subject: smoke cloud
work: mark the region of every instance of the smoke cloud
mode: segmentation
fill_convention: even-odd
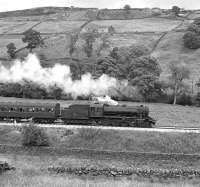
[[[64,93],[68,94],[72,94],[73,97],[92,94],[97,95],[104,95],[108,94],[109,90],[117,86],[117,80],[104,74],[100,78],[96,79],[91,78],[93,77],[89,73],[82,75],[81,80],[77,80],[73,81],[71,75],[70,67],[66,65],[57,64],[51,68],[43,68],[41,65],[39,60],[35,54],[29,54],[27,58],[23,61],[18,60],[14,61],[13,65],[8,68],[0,64],[0,83],[19,83],[23,84],[24,80],[33,82],[47,89],[55,85],[63,90]]]

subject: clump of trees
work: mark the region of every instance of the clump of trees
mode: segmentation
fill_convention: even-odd
[[[46,88],[32,82],[26,81],[23,82],[25,83],[1,83],[0,86],[0,95],[6,97],[16,97],[23,98],[42,99],[66,99],[64,98],[70,99],[73,97],[69,96],[68,96],[64,94],[62,89],[56,86],[56,85],[51,87],[47,90]]]
[[[196,20],[191,24],[189,26],[186,32],[183,37],[184,45],[187,48],[192,49],[196,49],[200,48],[200,20],[198,19]]]
[[[16,58],[16,54],[22,50],[24,49],[28,49],[32,54],[33,49],[37,48],[38,47],[43,47],[44,45],[44,39],[42,39],[40,32],[36,31],[32,29],[30,29],[26,31],[23,34],[22,40],[26,45],[26,46],[19,49],[18,50],[14,43],[10,43],[6,46],[7,48],[7,53],[8,55],[11,59]]]
[[[26,48],[30,50],[31,53],[33,49],[38,47],[42,47],[44,44],[44,43],[41,37],[40,32],[36,31],[32,29],[30,29],[26,31],[22,34],[24,35],[22,39],[22,40],[24,43],[28,43],[27,44]]]
[[[113,48],[113,49],[108,56],[100,57],[96,62],[96,76],[100,76],[104,73],[116,78],[119,80],[128,80],[129,86],[135,87],[142,96],[145,101],[151,100],[156,95],[155,92],[157,92],[159,88],[157,85],[159,81],[158,81],[161,71],[161,69],[156,59],[148,55],[149,53],[148,49],[143,46],[131,45],[133,46],[127,47]]]

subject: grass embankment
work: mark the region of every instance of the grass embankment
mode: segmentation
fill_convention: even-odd
[[[50,141],[50,146],[55,147],[61,147],[61,149],[70,148],[93,149],[101,150],[120,151],[144,152],[165,153],[175,153],[196,154],[200,154],[200,134],[190,133],[169,133],[147,132],[142,132],[109,130],[91,129],[90,128],[86,129],[67,130],[63,129],[45,129]],[[13,127],[0,127],[0,144],[21,145],[22,135],[20,130]]]

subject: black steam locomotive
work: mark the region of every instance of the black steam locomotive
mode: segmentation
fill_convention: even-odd
[[[15,103],[9,102],[0,102],[0,120],[2,121],[6,120],[11,119],[18,121],[25,120],[23,119],[31,120],[36,123],[54,123],[57,119],[61,119],[64,123],[69,125],[73,124],[78,125],[92,125],[111,126],[134,127],[151,127],[155,124],[155,120],[149,116],[149,111],[148,107],[142,106],[120,106],[122,105],[113,106],[106,104],[95,103],[81,104],[73,104],[66,108],[62,108],[59,103],[53,104],[36,103],[32,104],[28,104],[13,102]]]

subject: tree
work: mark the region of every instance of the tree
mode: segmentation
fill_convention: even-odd
[[[82,59],[82,61],[80,62],[73,62],[70,64],[70,68],[72,76],[72,79],[75,80],[80,80],[82,75],[88,73],[94,74],[93,71],[94,73],[95,60],[97,59],[92,58],[88,58],[86,59]]]
[[[115,29],[112,25],[108,28],[108,32],[112,35],[115,33]]]
[[[57,85],[53,85],[55,86],[51,87],[51,92],[50,92],[54,99],[58,99],[57,100],[61,99],[63,91],[61,88],[57,87]]]
[[[41,37],[40,32],[36,31],[32,29],[30,29],[28,30],[23,33],[24,37],[22,39],[23,42],[28,44],[26,48],[30,50],[31,53],[33,49],[38,47],[41,46],[41,48],[44,44],[44,43]]]
[[[106,74],[112,77],[117,77],[118,72],[118,68],[117,65],[116,60],[109,56],[104,56],[106,57],[102,57],[98,58],[96,63],[95,64],[95,74],[98,78],[99,77],[103,74]]]
[[[118,54],[119,48],[118,47],[114,47],[110,52],[109,56],[110,56],[115,59],[118,60],[119,58]]]
[[[7,52],[10,57],[11,58],[15,58],[16,54],[16,48],[14,43],[9,43],[7,46]]]
[[[77,33],[75,34],[70,34],[70,38],[69,49],[69,54],[72,59],[72,56],[76,48],[76,44],[78,40],[79,37]]]
[[[133,59],[129,67],[128,79],[131,84],[132,85],[137,87],[140,93],[146,101],[149,100],[154,99],[159,95],[161,94],[161,86],[159,83],[159,78],[161,71],[161,69],[156,59],[150,56],[143,56]]]
[[[143,97],[144,100],[147,101],[156,101],[156,100],[162,93],[162,86],[157,77],[151,74],[144,74],[143,76],[139,76],[135,77],[136,78],[132,80],[132,84],[135,85],[139,92]]]
[[[109,38],[107,34],[103,35],[100,39],[101,41],[99,42],[101,42],[96,52],[97,56],[99,57],[101,55],[101,51],[104,49],[108,49],[110,47],[110,43]]]
[[[84,38],[85,43],[83,47],[83,49],[86,54],[88,58],[92,56],[93,52],[93,45],[96,40],[96,39],[99,35],[97,31],[94,29],[92,30],[90,32],[90,30],[82,35],[83,40]]]
[[[172,8],[172,12],[176,15],[174,16],[178,16],[180,12],[181,9],[177,6],[173,6]]]
[[[184,80],[189,79],[190,73],[189,69],[185,66],[181,65],[178,65],[177,62],[173,62],[169,64],[169,69],[171,74],[169,78],[169,79],[171,82],[174,94],[173,104],[175,105],[177,101],[177,95],[178,95],[180,90],[184,83],[183,82]]]
[[[200,48],[200,19],[196,19],[195,21],[188,26],[187,31],[184,35],[183,38],[184,46],[187,48],[192,49],[196,49]]]
[[[124,8],[125,13],[125,17],[126,17],[130,14],[131,6],[129,5],[125,5]]]
[[[188,27],[187,31],[192,32],[196,34],[200,34],[200,26],[197,22],[197,25],[194,21],[194,23],[190,24]]]
[[[134,80],[135,77],[141,77],[145,75],[151,75],[158,78],[160,76],[161,70],[161,69],[156,59],[150,56],[142,56],[135,59],[134,58],[130,64],[129,71],[130,71],[128,76],[129,80]]]

